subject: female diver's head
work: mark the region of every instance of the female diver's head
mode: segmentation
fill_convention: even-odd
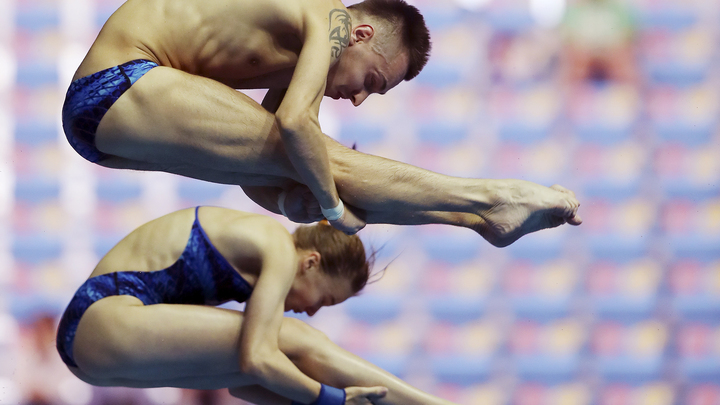
[[[285,302],[285,311],[304,312],[311,316],[324,306],[335,305],[360,292],[367,283],[374,255],[367,257],[363,243],[357,235],[348,236],[324,221],[314,225],[298,227],[293,235],[295,246],[298,253],[298,269],[295,279]]]

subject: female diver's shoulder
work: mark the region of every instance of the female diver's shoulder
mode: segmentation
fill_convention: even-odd
[[[253,245],[257,248],[262,248],[281,243],[293,243],[292,235],[280,222],[269,216],[251,213],[227,208],[215,207],[200,207],[198,214],[199,221],[211,239],[217,239],[219,243],[226,243],[230,245]],[[220,242],[221,238],[226,242]]]

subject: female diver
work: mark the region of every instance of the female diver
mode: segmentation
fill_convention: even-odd
[[[451,404],[414,388],[396,377],[333,344],[323,333],[296,319],[282,316],[285,311],[304,312],[311,316],[324,306],[339,304],[359,292],[369,278],[369,265],[363,245],[358,236],[348,236],[326,224],[299,227],[292,236],[280,223],[269,217],[215,207],[199,207],[175,212],[142,225],[122,240],[105,255],[72,299],[60,322],[57,339],[57,348],[63,360],[77,377],[90,384],[102,386],[153,387],[165,386],[200,389],[228,388],[233,396],[262,405],[312,404],[320,405],[367,404]],[[243,312],[213,306],[230,300],[247,303]]]

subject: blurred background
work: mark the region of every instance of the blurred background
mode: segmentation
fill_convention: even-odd
[[[328,99],[323,104],[320,123],[327,134],[358,149],[447,174],[465,177],[520,178],[548,185],[559,183],[577,192],[585,224],[532,234],[504,249],[496,249],[470,230],[439,226],[405,227],[370,225],[361,234],[366,243],[381,248],[377,270],[389,265],[382,279],[368,286],[364,294],[307,320],[345,348],[380,365],[426,391],[465,405],[720,405],[720,243],[719,1],[699,0],[413,0],[427,18],[434,44],[431,60],[419,77],[382,96],[373,96],[359,108]],[[206,405],[238,403],[222,391],[193,391],[168,388],[148,390],[91,387],[77,380],[65,369],[54,349],[55,325],[66,303],[105,252],[136,226],[177,209],[206,203],[266,214],[238,189],[164,174],[107,170],[85,161],[68,146],[60,125],[60,109],[69,80],[104,22],[122,0],[0,0],[0,404],[69,405],[159,404]],[[259,100],[263,92],[249,93]]]

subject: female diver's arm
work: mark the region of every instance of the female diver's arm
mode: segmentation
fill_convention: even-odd
[[[261,221],[253,234],[254,242],[262,261],[261,271],[246,307],[242,329],[240,333],[240,368],[242,372],[253,376],[258,384],[280,395],[302,403],[311,403],[320,395],[321,384],[302,373],[280,350],[278,345],[279,333],[283,317],[285,300],[295,277],[297,269],[296,250],[291,236],[281,224],[269,218],[257,218]]]

